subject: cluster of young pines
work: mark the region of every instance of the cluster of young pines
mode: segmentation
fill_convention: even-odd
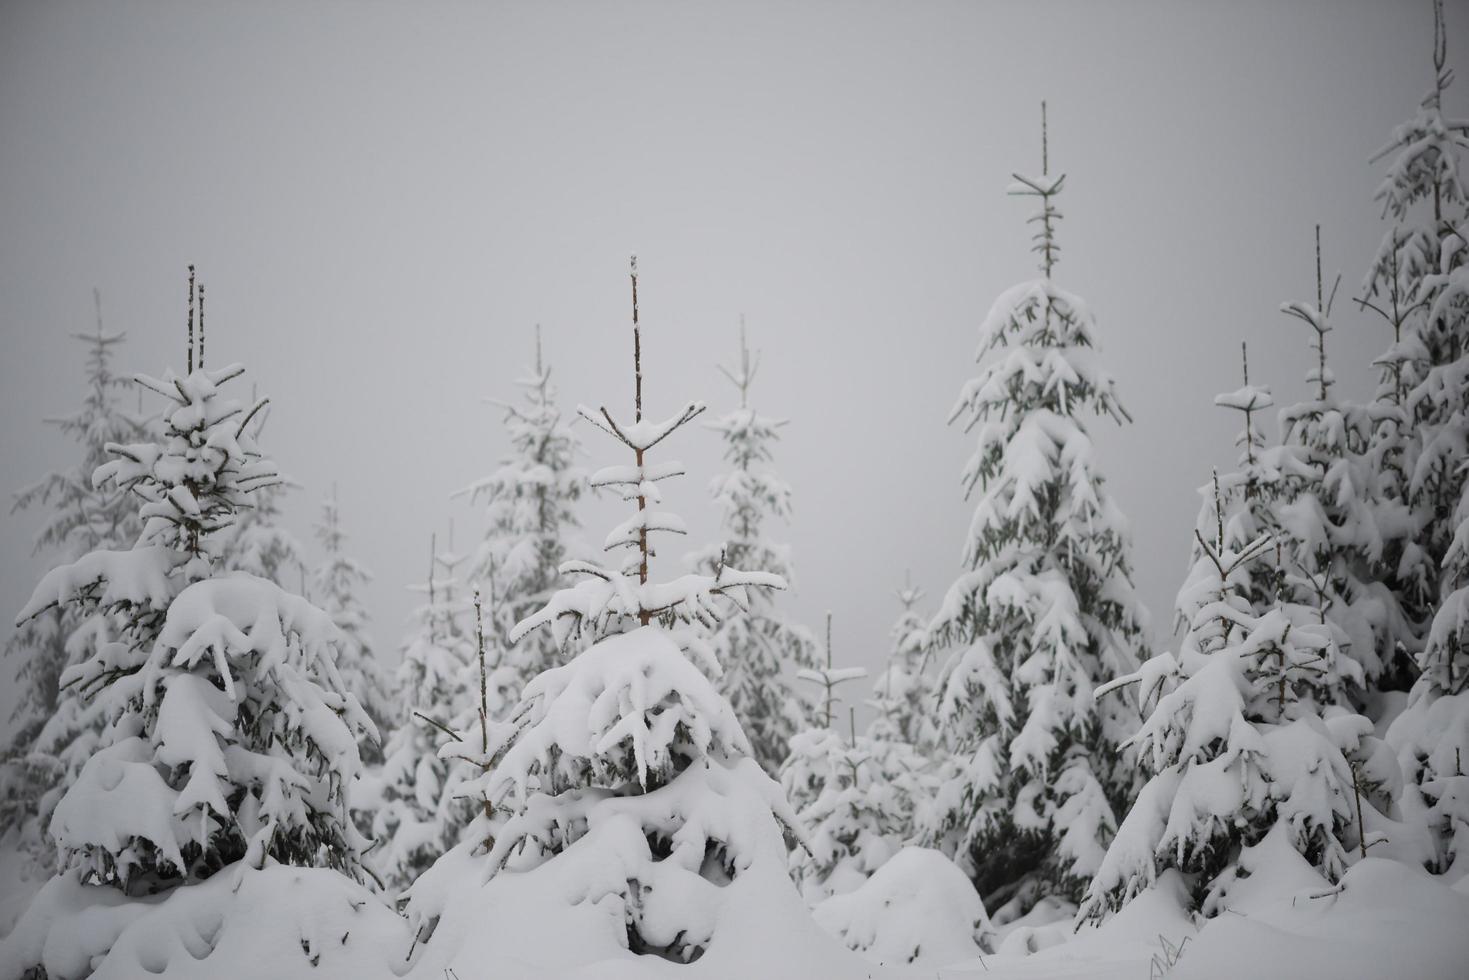
[[[500,404],[510,448],[490,475],[459,492],[482,511],[485,536],[463,555],[432,538],[426,578],[396,674],[381,668],[359,594],[369,574],[349,557],[335,488],[320,509],[317,566],[281,523],[281,496],[292,487],[261,448],[268,400],[241,397],[243,367],[205,365],[204,289],[189,268],[185,372],[122,378],[111,367],[123,334],[85,332],[88,389],[82,408],[54,423],[78,444],[78,464],[20,492],[16,507],[46,510],[37,547],[58,559],[20,609],[7,649],[22,688],[0,782],[0,824],[57,878],[133,900],[199,884],[229,868],[327,867],[395,900],[425,944],[449,910],[443,879],[473,865],[488,882],[503,873],[599,874],[587,853],[617,853],[628,948],[687,962],[706,950],[716,925],[688,897],[751,875],[783,875],[809,906],[858,889],[908,848],[937,850],[969,879],[994,923],[1016,919],[1047,900],[1099,921],[1169,874],[1204,917],[1227,910],[1237,883],[1291,853],[1331,883],[1371,854],[1458,876],[1469,864],[1469,212],[1461,171],[1469,124],[1444,114],[1450,82],[1440,4],[1430,93],[1379,154],[1385,235],[1351,301],[1323,273],[1319,226],[1311,297],[1279,307],[1312,345],[1304,387],[1268,437],[1265,412],[1276,403],[1241,355],[1241,386],[1214,399],[1242,420],[1235,464],[1205,481],[1169,650],[1149,651],[1147,619],[1134,593],[1128,528],[1104,481],[1089,425],[1131,421],[1097,351],[1099,327],[1086,303],[1063,286],[1058,235],[1065,175],[1051,172],[1043,106],[1040,174],[1015,175],[1008,192],[1029,200],[1039,276],[1002,292],[982,321],[978,374],[964,386],[949,418],[975,440],[961,479],[974,514],[961,539],[959,570],[931,613],[906,582],[885,668],[871,681],[865,730],[838,692],[867,673],[835,662],[830,618],[822,642],[781,608],[793,564],[774,527],[792,516],[792,491],[772,466],[783,420],[751,405],[760,362],[740,333],[740,363],[724,372],[739,401],[711,421],[696,400],[661,418],[646,414],[636,259],[630,272],[634,390],[632,410],[560,406],[539,336],[517,400]],[[712,482],[724,539],[673,562],[654,543],[687,530],[663,496],[684,468],[663,451],[695,419],[721,438],[728,470]],[[1344,309],[1386,328],[1375,391],[1354,401],[1335,384],[1326,343]],[[624,500],[629,515],[606,535],[602,559],[581,547],[578,508],[592,492]],[[580,434],[594,428],[619,457],[591,473],[581,470]]]

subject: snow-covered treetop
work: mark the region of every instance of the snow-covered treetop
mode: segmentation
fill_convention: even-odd
[[[1319,399],[1323,404],[1327,401],[1329,388],[1335,381],[1327,365],[1325,343],[1325,336],[1331,329],[1329,318],[1341,277],[1338,275],[1329,295],[1323,300],[1321,266],[1320,225],[1315,228],[1316,255],[1316,275],[1317,293],[1315,306],[1298,301],[1281,304],[1281,312],[1299,319],[1310,327],[1314,334],[1318,362],[1316,367],[1307,374],[1307,382],[1317,384],[1319,388]]]
[[[376,656],[369,632],[369,615],[358,593],[371,580],[371,574],[356,561],[345,554],[346,535],[341,526],[339,503],[334,485],[331,496],[324,498],[314,532],[325,556],[312,576],[311,595],[332,618],[344,635],[338,665],[348,690],[354,694],[379,729],[391,729],[394,709],[390,680]],[[368,743],[365,747],[370,757],[376,753],[376,747]]]
[[[1063,215],[1056,209],[1054,199],[1064,187],[1065,174],[1051,177],[1048,172],[1048,134],[1046,124],[1046,103],[1042,101],[1042,175],[1038,177],[1012,174],[1014,181],[1008,188],[1008,193],[1019,196],[1032,196],[1040,199],[1040,210],[1028,217],[1028,222],[1039,226],[1032,236],[1033,245],[1031,250],[1041,256],[1041,268],[1046,279],[1050,279],[1060,251],[1056,238],[1055,225]]]
[[[250,408],[221,396],[220,387],[245,372],[238,363],[216,371],[200,367],[182,379],[168,370],[160,380],[137,374],[135,381],[173,403],[164,415],[162,442],[107,446],[115,458],[94,473],[94,482],[100,485],[109,481],[142,497],[146,503],[139,511],[144,523],[140,543],[162,545],[206,563],[219,556],[218,539],[211,536],[233,525],[238,511],[249,505],[247,494],[280,482],[273,464],[259,453],[248,423],[267,403],[263,398]]]
[[[1243,385],[1236,390],[1216,395],[1213,402],[1216,406],[1238,411],[1243,415],[1244,425],[1235,443],[1241,448],[1239,462],[1243,469],[1247,481],[1246,494],[1252,497],[1257,489],[1252,483],[1257,477],[1256,469],[1259,451],[1264,447],[1264,435],[1254,417],[1254,413],[1271,407],[1274,403],[1269,387],[1249,383],[1247,345],[1242,341]]]
[[[633,421],[618,422],[606,408],[578,407],[578,414],[633,452],[634,464],[607,467],[591,475],[591,485],[616,489],[626,501],[636,501],[637,511],[607,535],[605,551],[629,550],[628,558],[616,569],[588,561],[568,561],[560,571],[588,577],[576,586],[556,592],[542,609],[520,621],[509,634],[512,643],[539,627],[551,626],[560,644],[572,633],[590,634],[594,639],[620,632],[634,622],[645,627],[656,619],[665,626],[692,623],[707,629],[721,621],[732,606],[743,608],[748,587],[785,588],[785,581],[775,573],[741,571],[721,561],[711,574],[687,574],[665,583],[650,582],[651,535],[662,533],[686,533],[682,520],[676,514],[652,510],[648,505],[662,502],[658,482],[683,473],[682,463],[649,464],[644,454],[706,410],[702,403],[690,402],[663,420],[645,420],[643,412],[641,337],[638,321],[636,260],[632,263],[635,405]]]
[[[723,525],[730,538],[730,559],[738,563],[750,563],[765,570],[788,574],[788,569],[771,565],[772,558],[785,566],[784,556],[772,553],[768,546],[762,547],[760,555],[747,554],[756,547],[766,515],[788,519],[791,513],[791,488],[768,467],[773,457],[771,446],[788,420],[759,415],[749,404],[749,391],[761,365],[758,352],[753,355],[747,346],[743,321],[740,330],[741,358],[739,366],[733,370],[720,366],[719,370],[740,392],[740,406],[707,424],[710,428],[720,433],[725,445],[724,457],[731,469],[711,482],[711,490],[723,513]]]
[[[214,372],[201,366],[182,378],[168,370],[161,380],[139,375],[134,380],[169,400],[157,441],[106,445],[110,459],[98,467],[92,477],[95,486],[113,485],[141,499],[139,536],[130,551],[93,550],[76,561],[54,568],[41,579],[17,619],[20,623],[53,606],[77,601],[94,610],[125,612],[132,643],[151,644],[170,600],[184,587],[217,571],[229,537],[241,511],[251,506],[250,494],[279,483],[274,464],[260,453],[248,428],[251,420],[268,402],[262,399],[249,408],[222,395],[221,386],[243,374],[243,366],[233,365]]]
[[[560,582],[559,566],[567,559],[577,521],[573,506],[587,488],[586,474],[575,464],[580,445],[570,422],[559,409],[550,366],[543,359],[540,331],[537,327],[535,363],[515,382],[525,390],[522,404],[499,402],[511,448],[492,473],[455,495],[468,495],[473,502],[483,501],[487,527],[484,540],[472,556],[468,578],[486,584],[493,578],[500,603],[490,612],[499,625],[492,624],[491,632],[497,636],[545,602]],[[517,657],[526,679],[557,661],[559,652],[552,644],[540,644],[534,655]]]
[[[1469,145],[1469,120],[1447,119],[1443,116],[1442,96],[1453,80],[1453,71],[1446,67],[1447,34],[1442,0],[1435,0],[1434,87],[1424,98],[1415,117],[1394,129],[1390,142],[1374,155],[1372,161],[1392,157],[1388,170],[1375,195],[1384,205],[1384,213],[1401,222],[1416,202],[1426,200],[1433,202],[1435,223],[1442,221],[1442,207],[1448,204],[1463,205],[1467,199],[1459,174],[1459,156]]]
[[[841,684],[867,677],[868,671],[862,667],[837,668],[833,666],[831,634],[832,617],[828,612],[826,628],[825,666],[801,668],[796,675],[797,679],[817,686],[821,691],[823,727],[829,729],[833,727],[834,716],[833,709],[838,698],[836,691]]]
[[[869,735],[876,740],[906,742],[926,757],[934,754],[940,736],[935,715],[938,699],[935,681],[924,672],[929,660],[927,618],[917,610],[925,594],[908,580],[896,593],[902,609],[890,632],[892,643],[887,665],[874,681],[872,695],[866,703],[878,712],[869,727]]]
[[[87,346],[86,374],[87,393],[81,409],[69,415],[45,420],[83,446],[84,456],[75,469],[51,473],[16,494],[13,511],[49,504],[53,509],[35,538],[34,551],[56,549],[71,559],[99,547],[125,547],[132,544],[140,533],[136,504],[123,489],[93,486],[92,475],[110,457],[105,447],[112,443],[127,444],[144,440],[148,433],[148,421],[123,409],[117,396],[132,380],[113,373],[111,363],[115,348],[127,339],[124,333],[104,330],[99,293],[94,289],[97,317],[95,332],[70,335]]]
[[[794,580],[791,547],[770,537],[771,519],[788,520],[792,510],[792,489],[773,468],[773,446],[785,421],[758,414],[751,403],[750,390],[761,362],[748,346],[742,316],[740,328],[740,360],[734,369],[718,368],[739,392],[739,405],[707,424],[721,436],[727,468],[710,482],[710,490],[720,510],[725,542],[712,544],[685,557],[688,567],[706,573],[716,573],[726,565],[778,575],[789,584]],[[770,592],[750,593],[749,606],[744,615],[728,618],[705,637],[724,670],[719,687],[730,700],[761,765],[770,773],[778,770],[794,733],[812,725],[811,705],[793,689],[791,672],[816,664],[816,642],[809,630],[788,620]]]

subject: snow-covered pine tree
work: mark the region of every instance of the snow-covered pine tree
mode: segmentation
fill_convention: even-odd
[[[5,658],[16,665],[17,690],[11,720],[13,737],[0,771],[0,834],[17,829],[23,845],[44,868],[52,867],[56,852],[45,831],[55,804],[95,748],[105,719],[96,706],[77,696],[75,688],[62,688],[59,678],[66,667],[90,657],[117,633],[117,625],[101,614],[83,615],[79,608],[58,606],[21,623],[6,644]],[[118,396],[129,380],[113,373],[111,360],[126,334],[104,330],[99,292],[95,290],[96,331],[71,335],[87,347],[86,368],[87,393],[81,408],[70,415],[46,420],[81,447],[81,458],[74,469],[51,473],[17,494],[12,510],[50,507],[35,542],[34,552],[50,552],[62,561],[72,561],[93,550],[129,547],[141,531],[135,498],[113,486],[94,486],[91,474],[110,458],[105,448],[109,443],[130,444],[148,437],[149,421],[124,409]]]
[[[346,534],[342,531],[335,485],[331,496],[323,500],[314,534],[323,551],[323,560],[312,576],[310,595],[330,616],[346,639],[338,655],[337,669],[347,687],[367,713],[382,738],[386,738],[404,720],[395,716],[395,705],[387,673],[376,657],[368,631],[369,616],[357,593],[371,580],[370,572],[345,553]],[[359,747],[364,764],[374,767],[381,763],[382,743],[373,738],[363,740]]]
[[[1393,331],[1392,344],[1374,363],[1379,367],[1379,382],[1368,409],[1370,430],[1365,462],[1374,482],[1372,498],[1382,554],[1365,570],[1396,599],[1403,614],[1405,632],[1392,638],[1394,646],[1376,686],[1395,690],[1411,685],[1413,659],[1422,647],[1423,624],[1430,618],[1437,590],[1432,556],[1419,540],[1424,516],[1413,506],[1412,477],[1422,446],[1409,407],[1409,394],[1414,388],[1425,357],[1415,327],[1427,304],[1415,299],[1421,289],[1412,271],[1423,258],[1411,256],[1411,250],[1426,245],[1424,232],[1394,225],[1381,245],[1357,301],[1359,308],[1376,313]]]
[[[986,904],[1001,917],[1022,913],[1046,893],[1079,899],[1132,793],[1135,775],[1118,746],[1136,726],[1136,714],[1120,699],[1095,703],[1091,691],[1103,682],[1134,670],[1144,642],[1145,615],[1132,590],[1126,522],[1105,488],[1082,415],[1128,419],[1095,352],[1096,323],[1086,304],[1053,280],[1058,253],[1056,200],[1066,178],[1049,176],[1043,121],[1042,176],[1016,177],[1010,192],[1039,199],[1033,250],[1040,255],[1042,277],[1005,290],[980,326],[981,374],[965,386],[951,416],[979,434],[979,444],[962,477],[967,493],[980,493],[964,546],[963,572],[949,589],[929,629],[934,649],[954,649],[941,675],[944,689],[940,715],[945,741],[959,757],[958,775],[942,788],[925,839],[952,856],[970,875]]]
[[[791,489],[772,468],[772,447],[786,421],[760,415],[749,405],[749,390],[759,368],[759,353],[752,358],[741,324],[741,363],[733,371],[719,368],[740,393],[740,406],[708,424],[724,438],[724,458],[732,470],[715,478],[710,489],[721,510],[726,542],[690,556],[692,566],[712,574],[725,562],[737,567],[774,573],[791,583],[792,564],[789,546],[768,540],[767,527],[772,519],[788,520],[791,512]],[[708,638],[724,671],[720,681],[721,692],[729,699],[762,767],[774,774],[786,756],[791,735],[812,724],[812,706],[793,689],[793,673],[815,665],[815,640],[806,628],[787,622],[768,593],[752,593],[748,613],[724,619]]]
[[[1282,475],[1275,467],[1281,454],[1267,450],[1262,424],[1255,416],[1275,404],[1268,387],[1250,383],[1247,345],[1241,343],[1242,387],[1215,396],[1214,405],[1241,413],[1243,424],[1235,443],[1239,450],[1236,470],[1213,476],[1224,507],[1202,506],[1199,513],[1196,539],[1221,541],[1224,549],[1236,553],[1264,535],[1270,537],[1272,548],[1260,561],[1247,563],[1235,571],[1251,609],[1260,614],[1278,604],[1284,587],[1284,554],[1275,508],[1283,491]],[[1176,630],[1186,632],[1190,625],[1182,608],[1175,610]],[[1189,569],[1202,557],[1196,545],[1191,552]]]
[[[1280,496],[1271,505],[1281,533],[1283,583],[1287,600],[1317,609],[1319,622],[1332,626],[1339,651],[1360,665],[1360,671],[1347,690],[1351,704],[1365,708],[1371,688],[1390,670],[1397,643],[1411,632],[1395,596],[1372,576],[1370,569],[1382,559],[1383,545],[1377,522],[1377,476],[1370,470],[1369,445],[1373,429],[1370,411],[1336,396],[1326,353],[1326,339],[1336,286],[1326,295],[1321,271],[1320,226],[1316,230],[1316,301],[1283,304],[1281,311],[1305,323],[1313,333],[1315,362],[1305,379],[1313,397],[1280,410],[1281,445],[1268,451],[1271,466],[1279,475]]]
[[[798,732],[791,740],[789,753],[779,772],[782,788],[808,836],[809,846],[791,851],[790,870],[808,904],[857,889],[900,849],[912,826],[913,788],[922,764],[908,743],[856,734],[854,710],[849,708],[847,737],[838,731],[837,692],[841,685],[867,677],[865,667],[834,667],[831,642],[831,617],[828,613],[824,667],[802,668],[797,677],[818,688],[818,724]]]
[[[543,360],[540,330],[537,326],[535,366],[516,382],[524,389],[523,404],[500,403],[511,448],[493,473],[459,493],[484,502],[487,531],[472,559],[468,577],[488,591],[492,585],[498,600],[488,610],[487,634],[497,641],[517,622],[539,609],[563,582],[560,565],[575,556],[572,540],[578,526],[574,507],[586,488],[586,475],[576,462],[580,447],[574,430],[557,405],[551,367]],[[539,631],[506,651],[505,665],[517,670],[522,685],[539,673],[564,662],[571,652],[560,647],[551,631]]]
[[[1214,529],[1212,541],[1195,531],[1194,563],[1178,598],[1178,612],[1190,624],[1177,654],[1161,652],[1135,672],[1100,687],[1099,700],[1136,683],[1147,718],[1131,741],[1149,778],[1105,853],[1082,908],[1082,915],[1097,919],[1133,899],[1170,867],[1186,873],[1194,908],[1212,916],[1227,907],[1233,885],[1253,868],[1295,852],[1331,882],[1365,849],[1384,819],[1373,806],[1380,757],[1369,720],[1336,706],[1343,698],[1342,675],[1357,669],[1350,660],[1341,671],[1331,631],[1310,607],[1283,603],[1263,612],[1251,608],[1251,565],[1273,550],[1268,533],[1234,548],[1225,533],[1246,506],[1240,497],[1225,498],[1218,482],[1204,489],[1206,515],[1198,523]]]
[[[721,905],[785,888],[788,899],[751,908],[753,915],[770,915],[800,904],[787,878],[781,828],[796,822],[777,785],[756,764],[733,711],[711,680],[720,670],[699,634],[746,605],[746,589],[784,587],[779,576],[721,565],[713,574],[687,574],[666,583],[651,579],[652,535],[684,530],[680,518],[651,508],[662,500],[658,483],[684,471],[678,462],[652,463],[646,454],[705,410],[692,401],[664,421],[645,420],[636,264],[632,268],[635,406],[632,422],[581,406],[578,413],[631,451],[633,464],[608,467],[592,475],[592,485],[614,488],[638,510],[606,537],[606,550],[629,552],[616,567],[570,560],[561,571],[586,577],[514,627],[512,643],[541,628],[554,629],[558,645],[578,636],[594,642],[567,664],[545,671],[527,685],[508,722],[487,724],[487,750],[473,734],[442,751],[465,758],[486,772],[479,787],[488,803],[511,814],[495,836],[472,832],[464,848],[487,851],[490,894],[502,896],[508,914],[553,917],[559,927],[609,929],[632,951],[687,961],[699,956],[715,935]],[[442,903],[442,892],[409,905],[419,922],[434,921],[463,905]],[[591,890],[600,896],[594,907],[548,896],[586,895]],[[468,911],[477,924],[498,918],[494,909]],[[534,882],[565,882],[548,891]]]
[[[935,721],[935,710],[940,696],[934,679],[927,671],[928,662],[932,659],[927,642],[928,619],[917,609],[925,594],[908,580],[896,594],[903,610],[891,630],[892,646],[887,665],[874,681],[872,697],[867,701],[877,713],[867,732],[874,739],[904,743],[912,747],[920,758],[936,761],[941,752],[940,731]]]
[[[1396,289],[1400,295],[1394,330],[1408,334],[1387,356],[1397,385],[1405,389],[1404,468],[1408,470],[1408,503],[1420,519],[1413,535],[1427,550],[1427,565],[1436,573],[1441,566],[1455,532],[1454,513],[1465,479],[1459,464],[1466,454],[1465,360],[1469,355],[1469,285],[1464,270],[1469,264],[1469,247],[1464,230],[1469,199],[1462,180],[1461,159],[1469,144],[1469,120],[1446,117],[1442,101],[1454,78],[1447,64],[1447,31],[1442,0],[1435,0],[1434,84],[1413,119],[1395,129],[1391,140],[1373,159],[1392,158],[1376,195],[1393,223],[1369,274],[1368,295]],[[1444,593],[1429,590],[1427,614]],[[1419,575],[1419,562],[1411,561],[1408,568]]]
[[[1434,85],[1414,119],[1398,128],[1379,156],[1393,156],[1378,194],[1393,225],[1374,265],[1368,289],[1386,281],[1395,313],[1402,304],[1402,379],[1397,387],[1404,389],[1403,464],[1412,540],[1421,543],[1426,556],[1409,566],[1403,591],[1411,607],[1430,623],[1407,675],[1416,674],[1403,711],[1391,724],[1386,739],[1397,750],[1406,783],[1401,802],[1405,819],[1427,827],[1431,852],[1424,861],[1431,869],[1459,879],[1469,870],[1469,777],[1464,776],[1469,747],[1469,576],[1469,378],[1469,250],[1465,230],[1469,204],[1461,174],[1461,159],[1469,143],[1469,121],[1445,118],[1442,100],[1454,77],[1447,65],[1447,35],[1443,3],[1435,0]]]
[[[371,732],[371,723],[341,682],[334,664],[344,637],[324,612],[266,580],[239,573],[220,575],[223,543],[252,493],[276,480],[274,466],[257,450],[248,428],[264,402],[247,407],[224,396],[220,387],[244,373],[239,365],[208,371],[202,364],[203,324],[194,340],[194,275],[190,269],[189,372],[134,380],[169,401],[159,441],[107,446],[112,459],[98,468],[94,480],[140,497],[142,532],[131,550],[97,549],[44,575],[19,617],[23,621],[56,606],[76,606],[85,615],[107,615],[122,625],[118,635],[62,675],[62,684],[102,700],[110,721],[97,749],[56,807],[50,826],[68,882],[114,887],[134,896],[200,881],[237,862],[259,869],[268,862],[336,868],[356,876],[361,842],[346,812],[345,790],[359,766],[355,739]]]
[[[474,624],[465,622],[467,613],[475,613],[460,594],[457,570],[465,559],[451,551],[440,551],[432,544],[430,578],[424,585],[413,587],[427,600],[415,610],[397,676],[398,716],[404,720],[384,745],[384,762],[371,781],[378,790],[367,809],[373,814],[372,834],[379,840],[369,859],[393,893],[399,893],[456,842],[476,810],[462,785],[471,773],[461,760],[440,758],[438,751],[445,730],[464,732],[465,715],[476,714],[479,703],[479,674]],[[490,688],[498,702],[516,699],[520,690],[505,690],[514,680],[496,676]]]

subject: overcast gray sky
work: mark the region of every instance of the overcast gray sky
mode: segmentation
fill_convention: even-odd
[[[393,662],[432,533],[454,519],[460,545],[480,531],[476,514],[448,494],[488,471],[506,446],[497,413],[480,398],[509,396],[539,321],[566,406],[630,403],[627,256],[639,254],[650,412],[696,397],[722,410],[736,397],[714,366],[733,357],[741,312],[766,363],[752,398],[761,411],[791,418],[776,464],[796,489],[795,549],[797,592],[783,601],[813,628],[833,609],[839,660],[876,665],[885,653],[904,568],[937,599],[956,571],[968,515],[957,480],[971,441],[944,421],[972,365],[978,323],[999,290],[1033,274],[1024,202],[1004,194],[1011,170],[1039,170],[1038,101],[1050,101],[1052,169],[1067,172],[1059,281],[1092,302],[1105,355],[1135,425],[1093,424],[1109,485],[1134,526],[1136,579],[1164,640],[1202,484],[1213,465],[1230,462],[1236,422],[1210,396],[1238,384],[1238,342],[1249,339],[1257,372],[1285,403],[1300,396],[1310,359],[1306,330],[1276,311],[1282,301],[1313,296],[1312,223],[1322,223],[1326,265],[1354,292],[1382,231],[1370,157],[1431,85],[1431,3],[1302,2],[1278,3],[662,3],[572,4],[4,3],[0,13],[0,481],[15,489],[76,455],[40,418],[73,410],[81,398],[81,348],[65,336],[92,324],[92,286],[100,287],[107,324],[130,335],[119,367],[151,373],[183,368],[185,265],[196,262],[209,289],[209,361],[242,360],[275,409],[263,444],[304,488],[288,501],[289,526],[305,539],[318,502],[336,480],[355,553],[377,576],[368,598],[379,644]],[[689,429],[665,446],[691,470],[667,495],[700,544],[718,533],[706,489],[720,450],[713,433]],[[1344,393],[1362,395],[1386,332],[1340,300],[1329,351]],[[29,555],[36,514],[0,516],[0,605],[18,610],[45,563]],[[1450,3],[1450,62],[1464,65],[1469,8]],[[589,463],[615,460],[614,445],[588,430]],[[589,509],[589,536],[600,541],[614,510]]]

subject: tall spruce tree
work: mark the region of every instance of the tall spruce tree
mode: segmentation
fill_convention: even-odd
[[[1434,83],[1414,117],[1394,130],[1391,140],[1373,160],[1391,158],[1377,195],[1393,225],[1378,252],[1369,275],[1369,290],[1375,285],[1377,294],[1399,292],[1395,332],[1406,335],[1387,357],[1397,385],[1405,389],[1404,409],[1411,431],[1404,434],[1409,504],[1420,517],[1416,535],[1427,551],[1427,565],[1438,576],[1455,531],[1455,512],[1465,477],[1460,462],[1466,453],[1464,387],[1460,382],[1469,352],[1469,289],[1462,271],[1469,262],[1464,228],[1469,200],[1463,183],[1461,158],[1469,145],[1469,120],[1446,117],[1443,102],[1454,76],[1447,66],[1447,28],[1442,0],[1435,0]],[[1430,605],[1437,603],[1441,590],[1428,595]]]
[[[16,665],[17,694],[10,722],[14,734],[0,769],[0,832],[16,829],[24,846],[45,869],[54,865],[55,851],[45,831],[55,804],[95,748],[105,720],[98,706],[79,697],[75,689],[59,684],[62,671],[89,657],[118,633],[118,624],[101,614],[58,606],[21,623],[5,645],[5,658]],[[112,359],[126,334],[107,331],[103,325],[100,294],[94,289],[96,332],[71,335],[85,346],[87,394],[78,412],[46,420],[81,447],[81,458],[73,469],[52,473],[16,494],[12,511],[49,507],[33,548],[64,561],[74,561],[92,550],[130,547],[141,531],[135,498],[113,486],[96,486],[91,474],[109,459],[107,444],[130,444],[148,437],[150,421],[122,407],[120,395],[129,380],[113,373]]]
[[[771,594],[753,592],[747,614],[723,619],[708,638],[723,669],[719,690],[729,699],[754,750],[755,759],[773,775],[787,755],[792,734],[812,724],[812,706],[795,691],[792,682],[795,671],[815,666],[815,640],[807,629],[788,622],[778,610]],[[792,582],[790,547],[769,540],[766,529],[771,518],[788,520],[791,512],[791,489],[772,468],[773,445],[786,421],[760,415],[749,405],[749,390],[759,369],[759,354],[751,356],[742,324],[740,365],[733,370],[719,369],[740,393],[740,406],[708,424],[724,438],[724,459],[732,468],[712,481],[711,492],[721,509],[725,543],[692,555],[691,564],[712,574],[725,562],[740,568],[770,572]]]
[[[1144,644],[1145,618],[1130,581],[1127,524],[1105,488],[1082,415],[1128,419],[1095,352],[1096,324],[1084,301],[1056,284],[1058,197],[1066,177],[1050,175],[1043,124],[1041,177],[1016,176],[1010,193],[1038,199],[1033,240],[1043,276],[1002,292],[980,327],[981,373],[965,386],[950,417],[977,431],[979,444],[962,477],[967,494],[979,494],[963,551],[963,572],[949,589],[929,629],[935,649],[954,648],[943,672],[941,719],[945,740],[959,757],[959,775],[942,789],[926,838],[952,855],[971,876],[988,908],[1018,915],[1047,893],[1079,899],[1131,795],[1135,775],[1118,747],[1137,722],[1122,698],[1096,704],[1091,695],[1097,685],[1134,669]]]
[[[345,791],[358,766],[356,738],[373,727],[337,675],[335,660],[344,638],[325,613],[264,579],[241,573],[223,574],[223,545],[251,494],[276,481],[275,468],[257,449],[248,428],[265,403],[248,407],[225,397],[220,388],[244,372],[237,364],[215,371],[203,367],[203,322],[194,338],[195,290],[191,268],[188,373],[134,379],[168,401],[161,437],[153,442],[108,445],[111,459],[96,470],[95,479],[140,499],[141,534],[130,550],[96,549],[44,575],[19,617],[23,621],[58,606],[113,618],[122,628],[87,659],[63,672],[62,683],[101,701],[109,721],[99,745],[55,809],[50,826],[66,873],[80,883],[144,894],[201,881],[229,865],[261,868],[269,860],[358,873],[361,842],[346,814]]]
[[[1336,286],[1326,293],[1321,270],[1320,227],[1316,229],[1316,301],[1285,303],[1281,311],[1307,325],[1313,338],[1314,363],[1305,377],[1310,397],[1280,411],[1281,445],[1267,451],[1279,476],[1280,495],[1272,504],[1283,548],[1283,586],[1291,602],[1316,608],[1319,622],[1331,626],[1339,651],[1358,665],[1347,689],[1351,705],[1365,707],[1372,691],[1390,670],[1398,641],[1410,632],[1396,596],[1374,578],[1371,568],[1382,560],[1384,546],[1377,519],[1381,512],[1376,503],[1379,484],[1371,468],[1370,445],[1373,429],[1370,410],[1337,396],[1325,349]]]
[[[337,668],[344,682],[367,713],[377,731],[385,738],[402,719],[397,718],[390,684],[385,669],[376,657],[368,631],[369,616],[357,593],[372,579],[370,573],[345,553],[346,536],[342,529],[336,491],[334,486],[331,496],[323,500],[319,518],[314,530],[324,558],[312,577],[311,596],[330,616],[345,638],[338,656]],[[381,742],[372,737],[363,741],[359,747],[364,763],[375,767],[382,761]]]
[[[934,709],[939,699],[939,692],[928,667],[932,657],[928,648],[928,620],[917,609],[925,594],[909,581],[896,594],[903,610],[891,630],[892,646],[887,665],[874,681],[872,696],[867,703],[877,711],[868,733],[878,739],[911,745],[921,759],[936,760],[942,751],[940,744],[941,732],[935,721]]]
[[[431,545],[430,578],[416,589],[426,600],[416,610],[397,673],[398,714],[403,720],[384,745],[384,763],[376,775],[380,796],[371,802],[373,836],[379,839],[370,859],[393,893],[402,891],[454,844],[474,813],[474,804],[462,786],[472,773],[461,760],[440,758],[438,751],[445,729],[467,731],[464,716],[479,706],[475,626],[468,618],[479,612],[462,595],[456,570],[465,559],[449,550],[441,551]],[[519,689],[507,692],[497,683],[491,687],[500,702],[518,697]]]
[[[1401,802],[1405,817],[1425,827],[1430,843],[1425,865],[1457,881],[1469,872],[1469,690],[1464,679],[1469,675],[1469,290],[1469,200],[1462,178],[1462,157],[1469,144],[1469,121],[1446,118],[1442,101],[1454,78],[1447,64],[1447,29],[1442,1],[1435,0],[1434,86],[1412,121],[1399,127],[1380,156],[1393,156],[1379,194],[1394,225],[1375,265],[1390,262],[1409,303],[1410,367],[1404,408],[1410,425],[1407,499],[1416,519],[1413,532],[1426,550],[1431,582],[1425,589],[1429,624],[1408,674],[1416,674],[1403,711],[1393,722],[1386,736],[1398,753],[1406,783]]]
[[[514,624],[540,608],[563,582],[560,566],[575,555],[572,540],[579,525],[574,510],[586,487],[586,475],[576,462],[580,449],[576,433],[559,408],[550,365],[543,360],[540,330],[537,326],[534,365],[516,383],[524,389],[523,404],[500,403],[511,448],[493,473],[460,492],[475,502],[483,500],[487,527],[484,540],[472,556],[468,576],[488,593],[492,588],[499,601],[485,611],[490,618],[486,628],[492,642],[499,642]],[[564,662],[568,657],[550,631],[540,631],[507,650],[504,665],[516,669],[522,685],[541,672]]]

